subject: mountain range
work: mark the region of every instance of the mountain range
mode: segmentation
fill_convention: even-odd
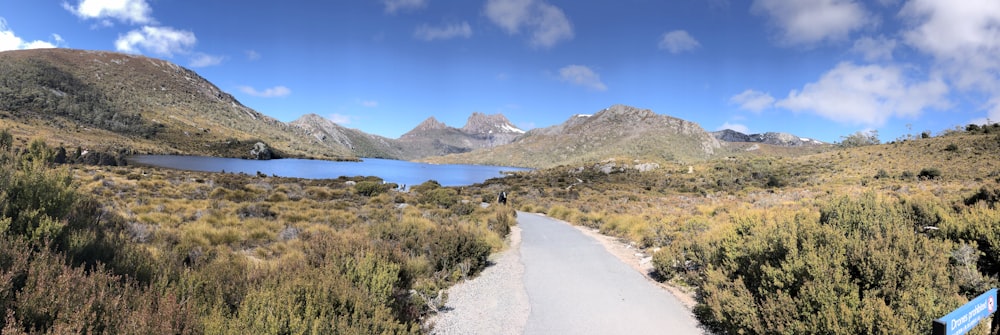
[[[819,146],[827,143],[809,138],[801,137],[787,133],[773,132],[768,132],[761,134],[747,134],[729,129],[725,129],[720,131],[715,131],[711,133],[714,137],[721,141],[730,142],[736,142],[759,143],[781,146],[793,147],[808,146]]]
[[[502,114],[473,113],[462,128],[450,127],[431,116],[396,140],[341,126],[319,115],[308,114],[290,123],[284,123],[247,107],[193,71],[163,60],[128,54],[66,49],[37,49],[0,52],[0,129],[8,129],[23,141],[29,138],[44,138],[52,144],[123,153],[175,154],[251,158],[296,157],[342,160],[363,157],[446,162],[541,167],[617,158],[647,159],[661,161],[691,161],[708,159],[725,150],[726,142],[749,142],[788,147],[819,145],[817,141],[782,133],[746,134],[730,131],[708,133],[695,123],[625,105],[615,105],[595,113],[574,115],[562,124],[526,131],[519,129]],[[267,147],[267,156],[259,154],[262,147]]]

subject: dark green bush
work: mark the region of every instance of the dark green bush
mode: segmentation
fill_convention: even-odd
[[[877,173],[874,177],[876,179],[886,179],[890,177],[887,171],[883,169],[879,169]]]
[[[930,321],[947,313],[951,306],[961,305],[963,298],[957,294],[958,286],[952,279],[949,261],[951,252],[949,243],[941,243],[915,231],[908,220],[913,214],[899,203],[883,200],[872,194],[864,194],[859,199],[841,198],[823,208],[818,222],[804,217],[788,218],[770,224],[754,218],[749,225],[735,224],[733,233],[709,247],[706,253],[714,258],[705,260],[714,265],[704,272],[695,314],[710,329],[719,333],[744,334],[792,333],[856,334],[865,333],[929,333]]]
[[[360,195],[370,197],[378,195],[386,192],[390,189],[389,185],[380,182],[368,181],[362,181],[357,183],[354,187],[356,192]]]
[[[930,180],[939,178],[942,174],[940,170],[936,168],[924,168],[919,172],[918,177],[922,179],[925,179]]]
[[[429,204],[443,208],[450,208],[458,203],[459,199],[457,193],[454,189],[446,188],[438,188],[422,192],[417,201],[424,204]]]

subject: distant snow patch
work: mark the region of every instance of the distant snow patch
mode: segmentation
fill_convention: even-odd
[[[525,131],[518,128],[512,126],[508,124],[503,124],[500,128],[506,131],[510,132],[523,134]]]

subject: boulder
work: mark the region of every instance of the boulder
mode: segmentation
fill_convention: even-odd
[[[253,148],[250,152],[250,158],[258,160],[269,160],[273,158],[273,154],[269,147],[265,143],[261,142],[258,142],[254,144]]]

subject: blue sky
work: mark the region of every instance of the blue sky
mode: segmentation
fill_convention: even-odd
[[[250,107],[287,122],[309,112],[321,115],[349,127],[395,139],[431,115],[458,128],[472,112],[503,113],[521,128],[547,127],[564,121],[575,114],[591,114],[614,104],[626,104],[697,122],[708,131],[729,128],[747,132],[783,131],[831,142],[856,131],[878,130],[883,142],[927,130],[935,132],[972,122],[1000,121],[1000,1],[992,0],[752,0],[692,0],[670,1],[646,0],[463,0],[247,1],[89,0],[0,0],[0,50],[52,47],[119,51],[166,59],[195,70]]]

